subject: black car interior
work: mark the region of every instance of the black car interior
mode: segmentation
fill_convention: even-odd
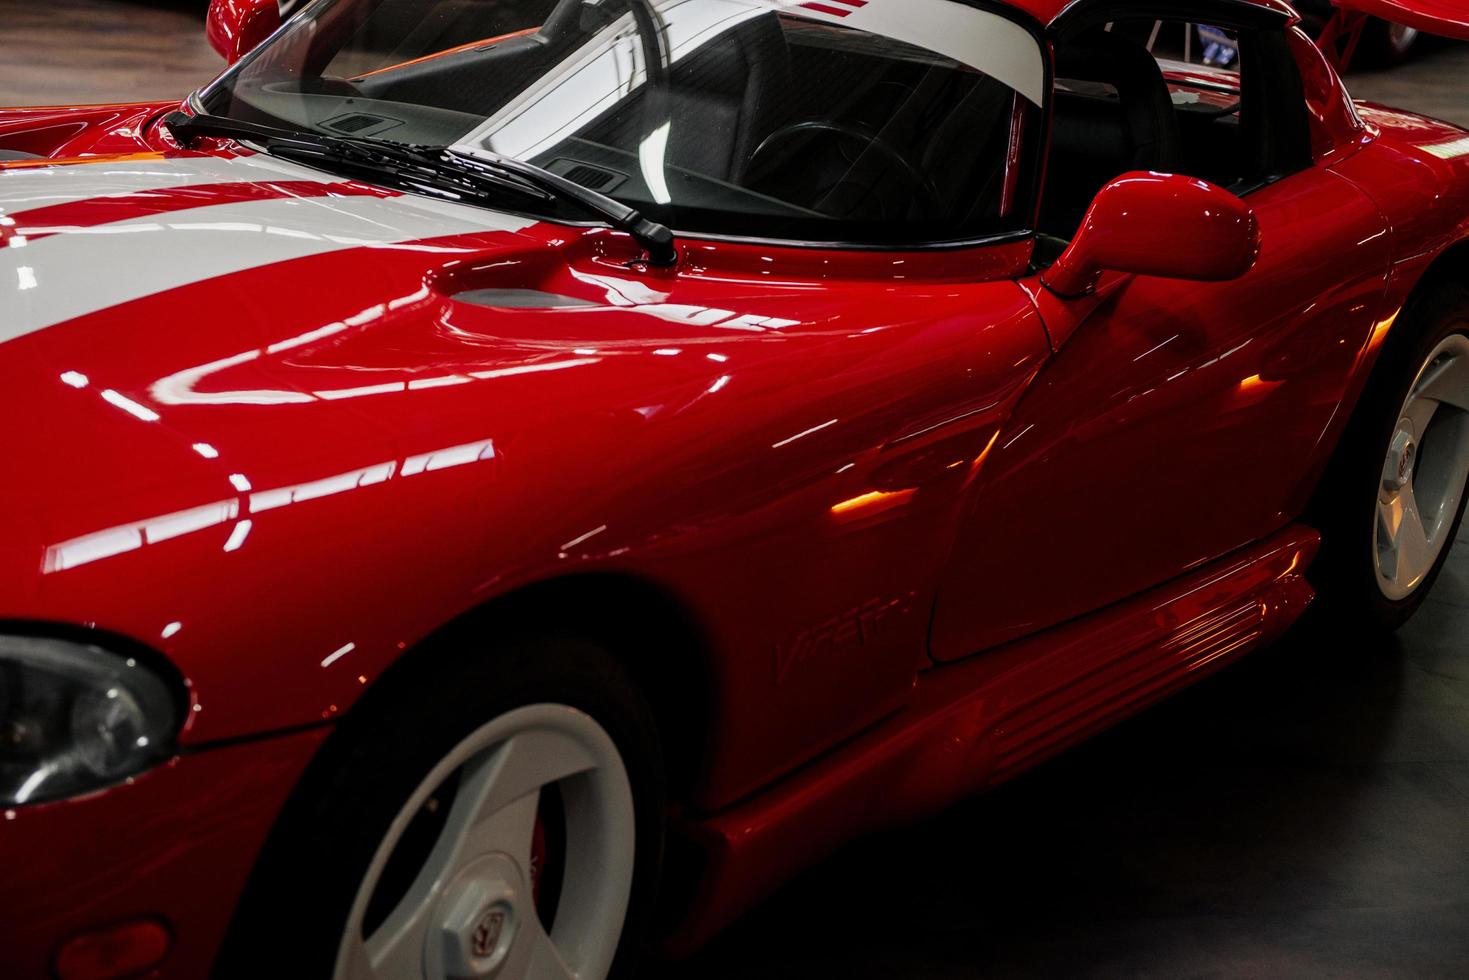
[[[1109,181],[1131,170],[1149,170],[1198,177],[1241,194],[1310,165],[1309,135],[1299,73],[1279,29],[1242,29],[1234,32],[1239,44],[1237,83],[1192,78],[1169,81],[1148,43],[1163,35],[1158,19],[1101,23],[1063,37],[1056,46],[1057,85],[1051,145],[1039,224],[1041,262],[1054,257],[1075,232],[1097,192]],[[1178,37],[1189,25],[1171,24]]]
[[[534,163],[649,212],[673,227],[755,237],[832,241],[831,224],[842,224],[841,240],[874,244],[960,240],[1028,228],[1040,133],[1040,111],[996,79],[928,50],[832,23],[772,11],[745,18],[673,56],[646,0],[535,0],[514,5],[515,20],[489,19],[477,0],[433,4],[432,23],[400,23],[404,10],[389,4],[395,23],[367,18],[343,28],[350,36],[316,80],[270,79],[239,112],[306,113],[324,130],[410,142],[452,143],[504,109],[538,80],[565,85],[570,65],[598,34],[631,16],[649,79],[558,139],[533,151]],[[1055,40],[1055,96],[1039,219],[1038,261],[1045,264],[1073,236],[1088,207],[1104,184],[1131,169],[1187,174],[1242,192],[1310,164],[1309,135],[1299,75],[1280,25],[1235,27],[1241,72],[1234,77],[1167,77],[1153,51],[1162,21],[1150,15],[1111,20],[1075,17]],[[646,155],[662,136],[655,151],[666,187],[648,186]],[[500,37],[474,39],[489,26],[506,29]],[[1172,21],[1180,39],[1192,27]]]
[[[979,237],[999,229],[1019,230],[1029,223],[1019,206],[1002,215],[1005,205],[1030,200],[1033,165],[1021,180],[1008,173],[1019,165],[1007,159],[1012,126],[1025,107],[1004,83],[934,53],[896,40],[771,11],[722,31],[666,65],[666,55],[644,60],[658,68],[654,78],[533,162],[643,208],[656,210],[652,188],[645,187],[639,156],[650,134],[671,121],[662,158],[671,189],[671,222],[697,228],[704,212],[754,237],[803,237],[796,222],[821,239],[820,224],[840,221],[855,240]],[[313,122],[322,129],[417,142],[448,142],[500,110],[532,81],[554,70],[608,23],[643,6],[636,0],[546,0],[545,22],[536,30],[382,70],[350,74],[350,66],[332,62],[328,81],[309,94],[290,81],[280,94],[349,96],[353,107]],[[433,43],[415,37],[409,25],[362,23],[350,48],[359,60],[391,60],[394,52],[440,48],[470,32],[453,18],[471,15],[473,4],[439,4]],[[380,51],[395,30],[401,43]],[[1030,107],[1033,129],[1039,131],[1038,109]]]
[[[786,100],[784,125],[768,135],[751,160],[750,186],[789,196],[822,213],[849,219],[922,223],[946,218],[959,227],[1000,213],[1004,170],[996,161],[1003,161],[1014,109],[1014,93],[1000,82],[914,48],[895,58],[893,41],[882,41],[882,54],[870,49],[879,42],[867,35],[834,31],[808,22],[790,21],[784,33],[798,70],[795,98]]]
[[[915,49],[902,59],[893,57],[894,42],[773,15],[756,17],[677,62],[664,85],[649,88],[582,132],[580,141],[634,154],[651,120],[674,119],[666,159],[669,167],[708,175],[843,221],[924,223],[998,213],[1002,172],[993,166],[1003,155],[1012,112],[1011,90],[991,79]]]
[[[743,185],[751,160],[760,144],[785,121],[785,104],[796,83],[790,50],[777,17],[762,15],[724,32],[675,65],[660,84],[650,85],[579,134],[583,140],[635,153],[644,138],[649,121],[672,120],[665,158],[667,165]]]
[[[1095,29],[1056,47],[1057,90],[1054,101],[1048,177],[1042,201],[1041,231],[1062,238],[1069,238],[1097,193],[1107,182],[1128,171],[1141,170],[1175,173],[1184,169],[1184,137],[1161,67],[1146,47],[1121,33]]]

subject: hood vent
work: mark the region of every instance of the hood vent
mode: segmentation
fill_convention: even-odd
[[[540,309],[593,308],[599,304],[582,299],[530,289],[486,288],[462,291],[451,296],[454,301],[494,309]]]

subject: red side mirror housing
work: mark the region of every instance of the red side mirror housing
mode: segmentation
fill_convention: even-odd
[[[212,47],[231,64],[236,63],[281,26],[282,20],[278,0],[211,0],[206,21],[206,36]]]
[[[1043,284],[1062,297],[1082,296],[1094,290],[1103,272],[1110,271],[1192,281],[1222,282],[1240,278],[1253,268],[1261,247],[1259,224],[1254,213],[1240,198],[1219,187],[1191,177],[1133,171],[1114,180],[1098,193],[1073,241],[1057,262],[1041,276]]]

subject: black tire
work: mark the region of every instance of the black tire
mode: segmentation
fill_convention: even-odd
[[[1469,336],[1469,287],[1447,276],[1423,285],[1395,323],[1344,438],[1317,492],[1309,519],[1322,533],[1324,546],[1311,574],[1326,612],[1343,624],[1382,633],[1394,632],[1408,622],[1427,599],[1447,560],[1464,517],[1465,501],[1461,500],[1446,546],[1431,571],[1413,593],[1401,601],[1388,598],[1378,584],[1372,532],[1384,464],[1401,410],[1426,360],[1445,339],[1454,334]]]
[[[653,926],[664,839],[665,785],[659,737],[652,711],[617,660],[600,648],[577,639],[524,637],[495,643],[495,649],[426,652],[411,665],[384,678],[342,721],[308,769],[280,817],[248,886],[215,969],[215,977],[256,979],[267,976],[331,977],[348,914],[363,877],[392,820],[433,767],[479,726],[518,707],[545,703],[571,706],[594,718],[614,741],[631,782],[636,823],[636,852],[632,893],[611,976],[635,977]]]
[[[1403,64],[1413,56],[1423,38],[1422,32],[1402,27],[1377,18],[1372,18],[1365,28],[1358,48],[1357,61],[1365,67],[1389,68]]]

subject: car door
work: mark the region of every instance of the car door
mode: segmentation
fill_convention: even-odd
[[[1239,31],[1246,75],[1240,86],[1241,115],[1259,113],[1238,129],[1240,161],[1255,159],[1274,171],[1239,189],[1258,218],[1263,246],[1255,269],[1233,283],[1189,283],[1139,276],[1109,276],[1093,296],[1066,301],[1029,282],[1058,351],[999,438],[960,525],[954,552],[942,577],[931,650],[939,661],[960,658],[1092,612],[1207,564],[1282,528],[1302,515],[1352,372],[1381,319],[1390,244],[1384,218],[1352,184],[1307,160],[1270,159],[1271,150],[1303,141],[1307,124],[1283,26]],[[1180,110],[1228,98],[1229,77],[1167,64],[1171,102]],[[1219,148],[1184,146],[1185,166],[1219,167]],[[1294,109],[1279,87],[1293,80]],[[1051,191],[1059,178],[1053,145]]]

